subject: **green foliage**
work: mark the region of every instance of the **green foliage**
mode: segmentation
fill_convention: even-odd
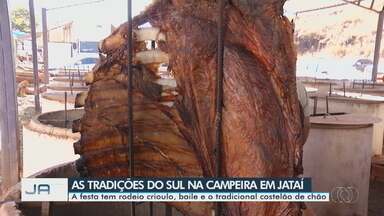
[[[30,21],[29,12],[27,9],[23,8],[17,8],[11,12],[11,17],[12,29],[14,30],[18,30],[24,32],[30,32]]]

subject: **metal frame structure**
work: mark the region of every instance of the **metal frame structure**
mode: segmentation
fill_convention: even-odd
[[[344,2],[342,3],[341,3],[330,5],[325,6],[321,7],[315,8],[304,10],[298,11],[294,14],[296,14],[296,16],[300,14],[305,13],[317,11],[328,9],[344,6],[348,5],[350,3]],[[353,3],[357,2],[356,0],[355,2],[351,2]],[[363,1],[361,0],[358,2]]]
[[[221,167],[222,155],[222,124],[223,102],[223,98],[224,90],[223,92],[224,69],[224,16],[225,0],[219,0],[218,3],[217,44],[217,62],[216,85],[216,104],[215,127],[215,141],[214,145],[215,165],[215,177],[222,177]],[[127,66],[128,84],[127,82],[128,90],[128,132],[127,130],[128,138],[128,151],[129,173],[130,178],[134,177],[134,167],[133,138],[134,137],[133,130],[133,91],[132,81],[133,75],[133,68],[132,61],[133,57],[132,30],[132,0],[127,0],[128,8],[127,7],[128,14],[128,20],[127,43]],[[222,215],[222,205],[218,202],[215,208],[214,215],[218,216]],[[131,216],[135,216],[135,205],[132,201],[131,206]],[[166,215],[169,216],[173,214],[170,207],[166,207]],[[152,206],[150,203],[150,215],[153,215]]]
[[[49,85],[49,69],[48,44],[49,39],[48,36],[47,17],[47,12],[50,11],[63,9],[67,8],[80,6],[103,2],[105,0],[97,0],[95,1],[91,1],[73,4],[58,7],[52,8],[42,8],[42,25],[43,45],[43,52],[44,68],[44,72],[45,78],[44,82]]]
[[[353,1],[345,0],[340,0],[344,2],[343,3],[331,5],[323,7],[306,10],[296,12],[296,16],[300,14],[305,13],[317,11],[327,9],[343,6],[351,4],[361,8],[364,9],[368,10],[375,13],[379,15],[378,17],[378,21],[376,35],[375,43],[374,56],[372,72],[372,82],[376,82],[378,70],[378,66],[380,57],[380,53],[382,36],[384,19],[384,6],[381,11],[379,10],[374,9],[375,4],[375,0],[371,0],[370,2],[371,2],[369,6],[367,6],[360,4],[365,0],[357,0]]]
[[[375,0],[371,0],[371,3],[369,7],[360,4],[361,0],[356,2],[352,2],[347,0],[342,0],[343,2],[354,5],[367,10],[374,12],[378,14],[378,21],[376,35],[375,45],[374,56],[372,72],[372,81],[376,81],[378,70],[378,66],[380,57],[380,53],[382,36],[383,29],[384,13],[384,6],[381,11],[374,9]]]
[[[10,24],[7,0],[0,0],[0,80],[0,129],[1,151],[1,176],[3,176],[2,183],[2,187],[3,191],[18,183],[22,174],[22,167],[20,157],[20,132],[17,117],[16,83],[15,73],[14,58],[12,43],[11,28]]]
[[[342,1],[348,4],[352,4],[354,5],[362,8],[365,9],[378,13],[380,13],[380,11],[373,8],[375,1],[376,0],[371,0],[371,3],[369,7],[365,6],[361,4],[362,0],[355,1],[341,0]]]

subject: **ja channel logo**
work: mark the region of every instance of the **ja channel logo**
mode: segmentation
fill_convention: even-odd
[[[64,178],[23,178],[21,182],[21,195],[22,201],[40,201],[68,201],[68,180]]]

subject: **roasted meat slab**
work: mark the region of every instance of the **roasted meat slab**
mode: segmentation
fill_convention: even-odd
[[[161,0],[153,2],[144,12],[133,18],[134,34],[134,73],[133,77],[134,89],[134,167],[136,176],[214,176],[215,164],[214,151],[216,78],[217,54],[217,2],[209,0]],[[282,13],[284,0],[233,0],[227,2],[225,7],[224,66],[224,96],[222,133],[223,149],[222,174],[229,177],[293,177],[301,174],[302,147],[305,140],[305,128],[303,113],[297,96],[295,71],[296,54],[293,42],[293,26]],[[79,101],[79,106],[84,106],[85,114],[81,121],[74,124],[74,131],[81,131],[81,139],[74,145],[76,153],[82,155],[77,165],[83,175],[102,177],[117,177],[128,176],[127,132],[127,77],[126,73],[127,55],[127,39],[128,24],[123,24],[101,43],[101,51],[102,57],[99,63],[86,78],[91,88],[84,102]],[[300,215],[300,206],[296,203],[255,203],[239,202],[223,204],[225,215]],[[210,215],[213,205],[209,203],[179,203],[173,205],[187,215]],[[157,72],[158,64],[167,62],[176,82],[175,86],[164,84]],[[156,49],[148,49],[145,41],[156,41]],[[150,23],[152,28],[138,28],[144,23]]]

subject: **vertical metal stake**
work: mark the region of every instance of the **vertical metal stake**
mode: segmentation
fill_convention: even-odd
[[[165,208],[165,216],[172,216],[172,207],[168,205],[166,205]]]
[[[316,115],[317,113],[317,107],[318,97],[316,96],[315,95],[314,100],[313,115]]]
[[[127,34],[128,38],[127,37],[128,43],[127,42],[128,60],[127,70],[128,74],[128,105],[127,103],[128,109],[128,144],[129,170],[129,175],[130,177],[134,177],[134,166],[133,143],[133,112],[132,83],[133,74],[132,67],[133,50],[132,37],[132,0],[128,0],[128,30]],[[131,216],[135,216],[135,204],[133,201],[131,204]]]
[[[330,82],[329,85],[329,96],[333,95],[332,94],[332,82]]]
[[[68,118],[67,113],[67,93],[65,90],[64,94],[64,98],[65,110],[64,117],[65,123],[65,127],[67,127]]]
[[[346,96],[346,90],[345,81],[343,81],[343,94],[345,98]]]
[[[73,95],[73,82],[74,74],[72,71],[70,74],[70,87],[71,95]]]
[[[214,145],[215,161],[215,167],[216,177],[221,177],[222,175],[221,171],[222,155],[222,123],[223,101],[223,90],[224,68],[224,10],[225,4],[224,0],[218,0],[218,16],[217,31],[218,35],[217,52],[217,64],[216,87],[216,102],[215,131],[215,141]],[[215,216],[222,216],[222,205],[220,202],[216,202]]]
[[[41,113],[40,99],[39,92],[39,74],[38,63],[36,35],[35,17],[34,8],[34,0],[29,0],[30,23],[31,28],[32,44],[32,54],[34,81],[34,90],[35,108],[35,112],[37,113]]]
[[[329,98],[330,97],[326,96],[326,114],[329,114]]]
[[[153,216],[153,202],[149,202],[149,216]]]
[[[71,73],[69,68],[68,75],[68,82],[70,88],[71,85]]]
[[[372,9],[374,5],[375,1],[376,0],[372,0],[371,4],[370,5],[370,9]]]
[[[43,52],[44,70],[44,78],[45,78],[44,82],[47,84],[49,84],[49,70],[48,51],[48,37],[47,18],[47,10],[46,8],[42,8],[42,17],[43,43]]]

